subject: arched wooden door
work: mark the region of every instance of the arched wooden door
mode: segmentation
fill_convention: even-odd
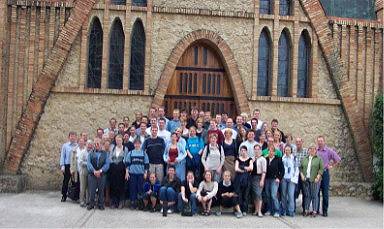
[[[234,117],[236,114],[236,108],[230,83],[227,75],[220,58],[214,50],[207,45],[198,43],[189,47],[184,53],[178,63],[167,90],[165,97],[164,104],[167,115],[171,117],[173,109],[184,109],[189,113],[192,107],[196,106],[199,110],[210,111],[212,115],[225,112],[228,113],[229,117]]]

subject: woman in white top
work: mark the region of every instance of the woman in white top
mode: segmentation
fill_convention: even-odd
[[[212,172],[210,171],[205,171],[204,175],[204,179],[199,185],[196,196],[198,200],[202,205],[203,209],[203,215],[207,216],[211,214],[211,208],[213,197],[214,199],[216,195],[218,190],[218,184],[217,182],[212,180]]]
[[[212,172],[213,179],[218,182],[220,181],[222,170],[225,160],[225,156],[224,152],[223,147],[218,144],[217,142],[218,138],[217,134],[214,133],[209,136],[209,144],[204,148],[201,159],[204,169],[206,172],[208,170]]]

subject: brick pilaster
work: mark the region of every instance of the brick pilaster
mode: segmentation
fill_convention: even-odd
[[[124,53],[124,58],[123,79],[123,89],[125,90],[129,89],[130,69],[130,61],[131,55],[130,57],[131,49],[131,32],[132,28],[131,21],[131,1],[127,1],[126,3],[125,18],[125,24],[124,29],[125,37],[125,41],[124,48],[125,46]]]
[[[103,42],[102,63],[102,69],[101,84],[101,88],[106,88],[108,87],[108,83],[109,61],[109,46],[110,40],[109,36],[110,32],[110,25],[109,12],[110,0],[105,0],[104,9],[104,15],[102,23],[103,25]]]
[[[250,98],[255,98],[257,94],[257,88],[258,68],[258,53],[259,47],[258,49],[259,43],[259,38],[261,29],[259,23],[259,16],[260,18],[259,9],[259,1],[254,0],[254,14],[253,35],[253,49],[252,70],[252,90]]]
[[[273,9],[274,15],[273,27],[272,38],[272,48],[273,46],[272,55],[272,75],[271,73],[272,78],[270,82],[270,91],[269,95],[273,96],[277,96],[277,90],[278,70],[278,44],[280,35],[279,18],[279,0],[275,0],[274,3]]]
[[[146,23],[145,33],[146,37],[145,58],[145,63],[144,84],[144,91],[147,95],[149,92],[149,83],[151,79],[151,71],[152,49],[152,27],[153,23],[152,20],[153,16],[152,14],[153,6],[152,8],[153,0],[148,0],[147,2]]]

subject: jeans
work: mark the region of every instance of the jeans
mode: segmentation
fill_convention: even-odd
[[[202,173],[201,156],[198,154],[195,155],[194,154],[192,159],[190,159],[187,155],[186,162],[186,171],[193,171],[195,178],[195,180],[199,182],[201,181]]]
[[[286,215],[293,216],[294,214],[294,206],[295,208],[294,200],[295,202],[294,196],[296,184],[294,183],[289,179],[283,179],[281,182],[281,191],[282,211],[282,215]]]
[[[138,195],[143,193],[144,175],[142,174],[130,174],[130,179],[129,177],[130,183],[130,201],[133,202],[137,200],[138,199]]]
[[[177,198],[177,194],[175,190],[171,187],[167,187],[163,186],[164,187],[161,187],[159,192],[160,200],[163,201],[171,202],[175,202]]]
[[[100,178],[97,178],[93,173],[89,173],[88,176],[88,184],[90,195],[90,206],[93,207],[95,206],[95,200],[96,190],[98,190],[98,206],[100,207],[104,207],[104,190],[106,182],[106,176],[103,172]]]
[[[305,195],[305,202],[304,200],[305,206],[305,211],[308,212],[309,212],[310,205],[312,202],[312,209],[318,213],[319,205],[319,193],[320,183],[311,182],[308,180],[307,180],[303,182],[303,186]]]
[[[191,194],[188,200],[191,205],[192,214],[196,214],[197,212],[197,198],[195,193],[191,193]],[[182,211],[184,202],[182,198],[182,194],[180,192],[178,195],[178,201],[177,203],[178,209],[181,213]]]
[[[266,183],[265,185],[267,201],[268,209],[271,214],[279,213],[279,206],[280,208],[279,202],[277,197],[277,193],[279,188],[279,183],[276,182],[275,179],[266,179]]]
[[[68,187],[69,182],[71,177],[70,169],[70,165],[68,164],[66,164],[65,167],[63,180],[62,187],[62,195],[65,199],[67,197]]]
[[[320,188],[322,195],[322,210],[323,214],[328,212],[329,200],[329,187],[330,181],[329,170],[327,169],[325,169],[323,173],[321,182],[320,187]],[[317,212],[319,212],[320,206],[320,190],[318,194],[317,207]]]

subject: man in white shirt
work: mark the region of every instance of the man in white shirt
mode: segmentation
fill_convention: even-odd
[[[234,125],[233,120],[232,118],[227,118],[226,124],[226,128],[222,130],[223,133],[223,135],[226,129],[230,129],[232,132],[232,139],[236,139],[237,135],[237,131],[234,129]]]
[[[257,107],[253,112],[253,118],[256,118],[258,120],[257,125],[257,130],[261,129],[263,125],[263,121],[260,118],[261,114],[259,109]],[[251,125],[251,121],[247,122]]]
[[[159,118],[158,123],[158,132],[157,136],[163,138],[166,144],[169,142],[170,142],[171,138],[171,134],[166,128],[166,120],[163,118]]]

